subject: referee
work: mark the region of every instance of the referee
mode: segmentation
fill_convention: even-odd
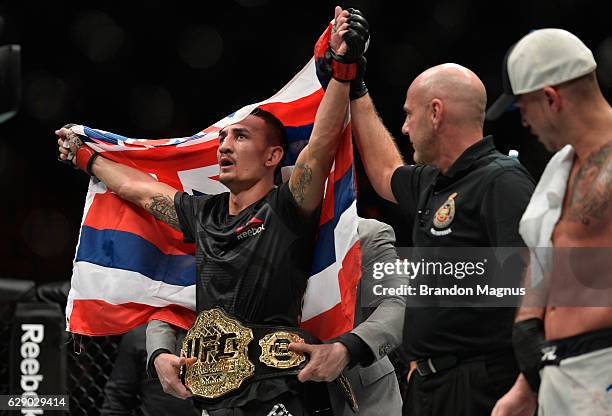
[[[372,101],[367,93],[351,102],[351,112],[357,144],[369,179],[380,196],[399,205],[400,209],[412,222],[412,238],[414,247],[508,247],[525,245],[518,233],[518,223],[534,189],[534,181],[521,164],[495,150],[492,137],[483,137],[486,97],[485,87],[473,71],[455,64],[444,64],[429,69],[418,76],[408,88],[404,109],[407,117],[401,131],[409,137],[414,149],[415,165],[405,165],[392,137],[377,114]],[[403,407],[403,415],[489,415],[496,401],[512,384],[519,373],[510,341],[515,308],[436,308],[407,308],[404,330],[404,348],[411,361],[410,379]]]

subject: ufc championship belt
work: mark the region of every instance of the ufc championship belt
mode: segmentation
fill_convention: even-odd
[[[246,326],[236,319],[229,317],[220,307],[201,312],[184,339],[181,350],[181,356],[188,358],[197,357],[195,364],[182,366],[180,376],[182,381],[194,396],[203,399],[215,399],[237,390],[245,383],[278,376],[297,375],[307,361],[304,354],[294,352],[288,349],[290,343],[305,342],[316,344],[321,342],[304,331],[297,328],[256,325]],[[346,376],[342,374],[335,380],[353,411],[359,410],[351,388]]]
[[[304,342],[303,338],[291,327],[292,332],[283,330],[275,331],[266,334],[259,339],[258,344],[260,351],[256,358],[254,354],[257,344],[251,342],[254,338],[252,329],[241,324],[238,320],[228,317],[223,310],[217,308],[201,312],[192,327],[188,332],[182,344],[181,355],[188,358],[195,357],[197,361],[183,369],[184,384],[194,395],[206,399],[215,399],[240,388],[244,381],[255,376],[255,366],[270,368],[258,371],[265,378],[277,375],[298,374],[300,365],[307,360],[303,354],[290,351],[287,346],[292,342]],[[256,332],[261,332],[262,326],[254,326]],[[254,364],[255,359],[260,362]]]

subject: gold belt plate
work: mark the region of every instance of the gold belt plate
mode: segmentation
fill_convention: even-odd
[[[253,334],[251,329],[244,326],[238,321],[229,317],[220,309],[204,310],[199,314],[194,324],[187,334],[182,345],[181,356],[198,358],[195,363],[187,366],[185,374],[185,384],[194,395],[209,399],[217,398],[240,387],[243,382],[254,374],[254,366],[248,358],[248,345],[253,339]]]
[[[259,342],[262,352],[259,358],[260,361],[270,367],[282,369],[292,368],[301,364],[306,359],[304,354],[294,352],[288,349],[288,345],[292,342],[303,342],[303,339],[296,334],[283,331],[277,331],[264,336]]]

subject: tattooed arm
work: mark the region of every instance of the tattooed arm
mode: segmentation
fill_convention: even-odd
[[[321,202],[326,178],[330,171],[339,142],[339,137],[342,130],[347,113],[349,98],[349,84],[331,80],[317,112],[312,134],[308,144],[300,153],[289,181],[289,187],[296,201],[303,212],[307,214],[313,212]]]
[[[173,200],[177,190],[165,184],[156,181],[152,176],[131,167],[123,165],[102,157],[97,157],[91,166],[92,173],[118,195],[122,198],[142,207],[158,219],[165,222],[174,228],[180,231],[180,227]],[[83,144],[77,135],[68,128],[64,127],[56,132],[59,137],[58,142],[61,160],[67,160],[69,151],[75,154]],[[69,145],[69,149],[62,147],[65,139]]]
[[[312,213],[319,205],[323,197],[325,181],[330,171],[339,142],[339,137],[343,129],[348,113],[349,93],[349,82],[342,83],[331,78],[316,114],[312,133],[308,144],[300,153],[289,181],[289,187],[294,198],[304,214]],[[349,13],[336,6],[335,13],[335,22],[330,39],[329,46],[337,55],[344,55],[350,53],[355,53],[355,49],[350,49],[344,39],[345,34],[349,33]],[[358,32],[351,32],[353,41],[352,48],[358,48],[360,39],[364,41],[367,37],[361,39]]]
[[[165,222],[173,228],[180,231],[180,226],[174,204],[174,196],[177,190],[170,186],[157,181],[150,175],[133,168],[112,161],[102,157],[98,157],[94,162],[92,169],[93,173],[112,190],[122,198],[142,207],[158,219]]]

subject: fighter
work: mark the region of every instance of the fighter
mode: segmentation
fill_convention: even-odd
[[[334,76],[318,109],[310,141],[300,154],[288,182],[278,187],[274,184],[275,172],[284,155],[286,143],[283,125],[271,114],[258,109],[240,122],[227,126],[220,131],[217,158],[220,166],[219,179],[231,191],[218,195],[192,196],[157,181],[147,173],[113,162],[84,145],[69,127],[57,130],[60,159],[71,160],[76,166],[99,179],[121,197],[143,208],[155,217],[183,233],[185,240],[196,242],[196,260],[198,325],[221,332],[213,344],[202,345],[209,339],[193,339],[191,354],[205,354],[205,363],[200,365],[201,371],[220,363],[213,357],[230,356],[235,364],[219,378],[212,373],[205,382],[210,394],[198,403],[212,415],[241,414],[250,415],[269,414],[324,414],[329,405],[318,392],[308,396],[308,390],[295,377],[295,371],[270,357],[267,364],[256,359],[249,367],[245,345],[270,342],[283,337],[308,339],[308,335],[298,329],[301,301],[309,272],[325,180],[330,170],[348,107],[349,82],[355,75],[354,63],[364,52],[368,29],[352,19],[349,12],[337,7],[335,13],[335,29],[330,42],[331,53],[335,60]],[[163,352],[154,359],[162,381],[171,380],[173,386],[163,385],[183,398],[191,395],[178,381],[178,368],[188,360]],[[301,360],[294,354],[291,359]]]
[[[520,233],[529,247],[554,247],[550,273],[544,281],[547,290],[542,304],[527,302],[518,311],[514,328],[514,345],[521,373],[511,390],[496,405],[492,415],[532,415],[536,406],[536,392],[539,414],[594,415],[612,414],[612,374],[609,370],[612,359],[612,307],[609,295],[612,284],[610,257],[597,248],[612,246],[612,108],[601,93],[596,76],[596,63],[592,53],[578,37],[562,29],[543,29],[534,31],[520,39],[507,53],[503,65],[504,93],[487,112],[487,118],[496,119],[513,103],[520,111],[523,126],[529,129],[548,150],[557,152],[547,165],[520,224]],[[593,297],[602,293],[608,293],[608,303],[595,303]],[[532,273],[529,277],[528,287],[538,283]],[[566,296],[569,281],[572,293]],[[531,270],[540,266],[532,261]]]

